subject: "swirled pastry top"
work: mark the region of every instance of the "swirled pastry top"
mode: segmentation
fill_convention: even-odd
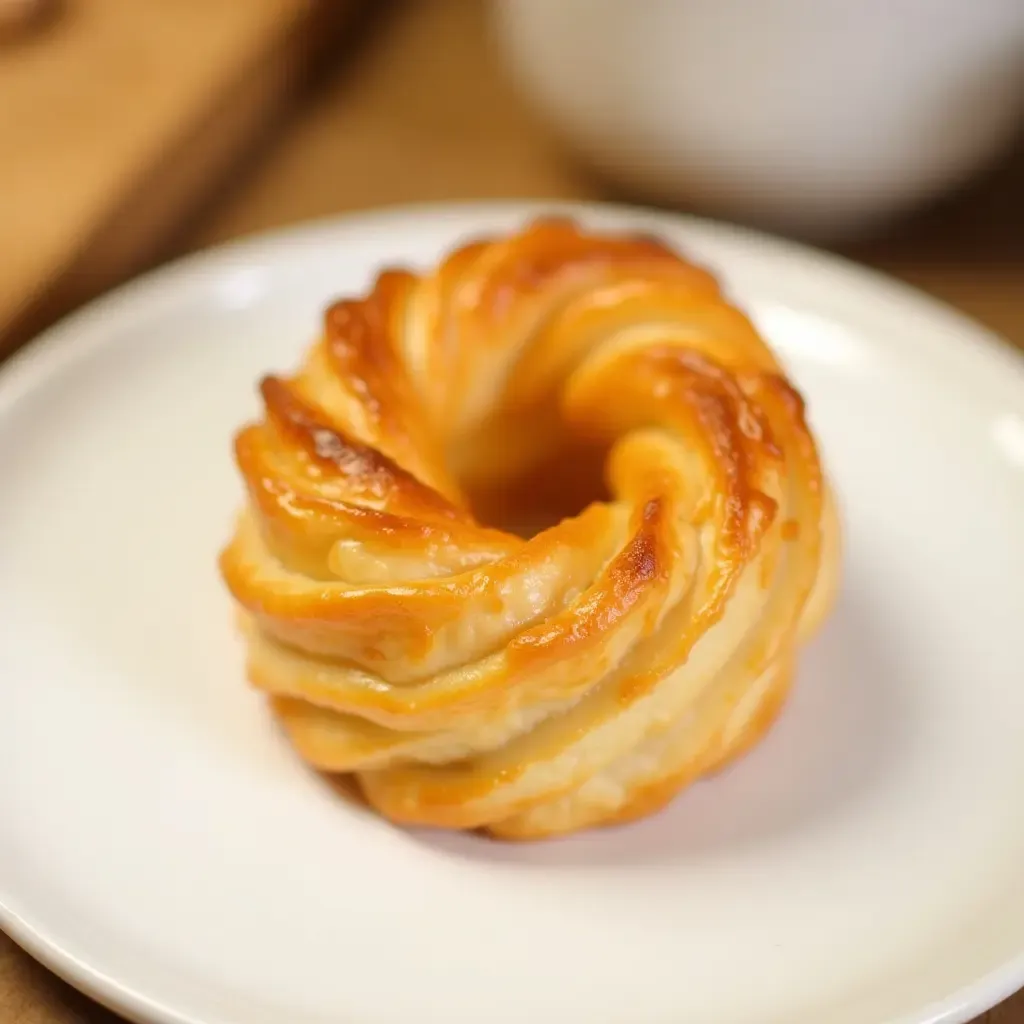
[[[299,752],[318,768],[356,773],[369,803],[394,820],[525,836],[546,835],[642,814],[756,739],[785,694],[797,645],[823,617],[837,578],[838,529],[802,400],[749,320],[727,301],[714,277],[654,238],[589,233],[567,220],[547,218],[511,236],[464,243],[431,272],[383,271],[367,296],[331,305],[321,335],[293,377],[263,380],[264,416],[238,433],[235,453],[249,496],[220,566],[244,614],[251,680],[265,691]]]

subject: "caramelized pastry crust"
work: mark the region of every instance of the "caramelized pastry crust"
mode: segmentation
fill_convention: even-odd
[[[294,376],[262,381],[263,417],[237,434],[234,450],[249,496],[221,562],[223,576],[242,612],[250,680],[262,691],[301,758],[327,773],[354,773],[369,805],[396,823],[481,830],[509,840],[542,837],[650,815],[687,784],[749,749],[769,727],[787,695],[798,647],[824,619],[838,580],[839,528],[801,399],[748,319],[727,301],[714,277],[653,238],[589,233],[567,220],[545,218],[513,235],[463,244],[429,274],[384,271],[366,297],[338,302],[327,311],[322,334]]]

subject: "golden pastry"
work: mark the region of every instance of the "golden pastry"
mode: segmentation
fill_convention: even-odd
[[[429,274],[384,271],[366,297],[336,303],[326,313],[324,330],[294,377],[263,380],[264,417],[238,433],[235,450],[249,498],[221,560],[222,574],[242,611],[251,683],[263,690],[300,757],[325,772],[354,774],[370,806],[397,823],[486,831],[501,838],[536,838],[639,817],[659,809],[684,786],[748,749],[768,728],[785,698],[798,648],[824,618],[837,584],[839,555],[838,521],[799,396],[748,319],[727,301],[713,276],[651,237],[588,233],[565,219],[543,219],[510,236],[465,243]]]

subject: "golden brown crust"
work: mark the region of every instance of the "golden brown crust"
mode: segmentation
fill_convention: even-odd
[[[293,377],[263,380],[264,417],[238,431],[234,451],[249,497],[220,563],[224,579],[244,613],[251,681],[262,690],[301,757],[327,772],[353,772],[369,805],[396,822],[487,831],[507,839],[537,838],[642,817],[662,807],[679,789],[748,750],[770,726],[788,691],[796,649],[825,618],[838,580],[839,524],[799,396],[749,320],[726,301],[713,277],[653,238],[588,233],[565,219],[544,219],[508,237],[467,242],[430,274],[385,270],[365,298],[339,301],[326,311],[323,334]],[[555,522],[536,533],[526,521],[548,513]]]

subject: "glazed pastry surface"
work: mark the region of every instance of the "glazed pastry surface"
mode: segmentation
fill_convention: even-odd
[[[263,692],[300,757],[327,773],[353,773],[370,807],[396,823],[486,831],[504,839],[538,838],[641,817],[659,809],[683,787],[745,751],[763,735],[785,700],[799,648],[827,615],[839,574],[840,529],[801,398],[752,324],[725,296],[715,278],[653,237],[591,233],[566,220],[546,218],[508,236],[464,243],[430,272],[384,271],[365,297],[337,302],[326,311],[323,330],[293,376],[262,381],[263,416],[237,433],[234,450],[248,496],[219,564],[241,614],[251,682]]]

